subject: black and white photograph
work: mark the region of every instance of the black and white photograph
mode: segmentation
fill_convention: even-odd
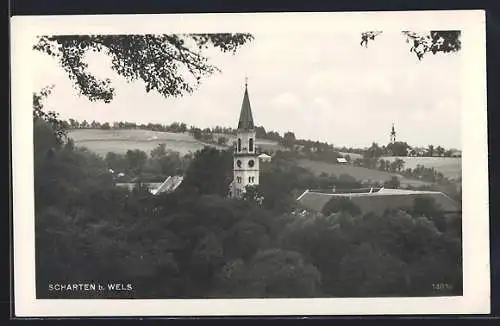
[[[16,299],[27,314],[216,315],[296,314],[486,313],[489,308],[488,205],[484,15],[482,11],[437,12],[224,14],[46,17],[14,17],[12,22],[14,233]]]

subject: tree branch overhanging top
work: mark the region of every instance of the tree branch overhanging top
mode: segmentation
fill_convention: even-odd
[[[411,31],[401,31],[402,35],[404,36],[407,43],[410,44],[410,52],[414,53],[420,61],[426,53],[430,53],[435,54],[441,52],[441,53],[458,52],[461,48],[460,31],[431,31],[428,33],[419,33]],[[366,47],[367,47],[369,41],[376,39],[374,38],[383,32],[381,31],[368,31],[362,33],[360,45]]]
[[[87,52],[91,51],[104,53],[111,57],[113,70],[128,81],[143,80],[147,92],[154,90],[166,97],[176,97],[191,93],[199,86],[201,79],[221,70],[217,67],[210,64],[203,51],[211,47],[219,50],[224,53],[234,54],[242,45],[254,39],[251,34],[227,34],[165,34],[155,35],[151,34],[141,35],[72,35],[40,36],[33,49],[57,58],[61,66],[66,72],[73,83],[76,90],[91,101],[102,101],[109,103],[115,95],[115,91],[109,79],[99,80],[88,71],[88,65],[84,60]]]

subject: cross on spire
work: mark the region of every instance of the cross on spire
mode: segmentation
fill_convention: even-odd
[[[245,88],[247,88],[248,84],[248,77],[245,77]]]

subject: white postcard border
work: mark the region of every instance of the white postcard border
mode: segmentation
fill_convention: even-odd
[[[11,19],[12,131],[14,267],[15,312],[17,317],[45,316],[171,316],[264,315],[323,315],[438,314],[478,314],[489,313],[490,305],[488,170],[486,95],[485,15],[482,10],[465,11],[330,13],[207,14],[171,15],[107,15],[85,16],[16,16]],[[269,32],[273,33],[343,31],[361,32],[368,30],[432,30],[462,30],[462,51],[463,64],[462,83],[462,130],[463,216],[464,286],[463,297],[403,298],[259,299],[157,300],[97,300],[36,299],[35,290],[33,164],[32,92],[29,60],[25,60],[26,53],[30,53],[36,35],[50,34],[107,34],[208,32]]]

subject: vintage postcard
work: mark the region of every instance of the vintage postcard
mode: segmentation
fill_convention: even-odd
[[[485,40],[485,15],[483,11],[418,11],[412,12],[208,14],[65,16],[18,16],[11,19],[12,72],[13,230],[15,315],[20,317],[81,316],[179,316],[484,314],[490,311],[489,239]]]

